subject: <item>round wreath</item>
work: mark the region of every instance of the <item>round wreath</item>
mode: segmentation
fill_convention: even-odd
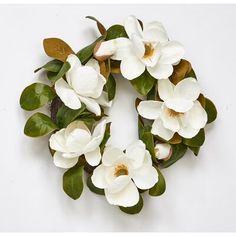
[[[34,83],[24,89],[20,98],[20,106],[29,112],[50,103],[50,117],[40,112],[33,114],[26,123],[24,133],[31,137],[38,137],[50,134],[49,147],[55,166],[68,169],[63,176],[63,188],[67,195],[74,199],[79,199],[83,189],[84,170],[88,173],[86,182],[89,189],[95,193],[104,195],[110,204],[119,206],[122,211],[131,214],[140,212],[143,205],[142,193],[147,191],[152,196],[158,196],[164,193],[166,187],[164,178],[159,169],[168,167],[180,159],[189,148],[197,157],[199,151],[205,140],[204,127],[216,119],[217,113],[214,104],[201,93],[197,78],[191,65],[187,60],[183,59],[184,49],[182,45],[176,41],[170,41],[162,24],[156,21],[145,24],[132,15],[126,18],[123,25],[114,25],[107,29],[94,17],[89,16],[88,18],[95,21],[101,36],[94,42],[76,53],[63,40],[56,38],[48,38],[43,41],[45,53],[53,59],[35,71],[44,70],[51,85],[39,83]],[[110,125],[109,118],[104,111],[104,107],[111,107],[116,91],[115,74],[121,74],[124,78],[129,80],[134,89],[144,96],[144,100],[137,99],[135,104],[138,114],[139,141],[129,144],[125,151],[107,144],[110,134]]]

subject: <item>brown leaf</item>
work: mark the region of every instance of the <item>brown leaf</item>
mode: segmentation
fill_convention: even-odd
[[[58,38],[46,38],[48,39],[44,39],[43,44],[45,52],[48,56],[54,58],[63,62],[65,62],[67,58],[70,54],[74,54],[74,53],[70,46],[62,40]]]
[[[121,73],[120,68],[120,62],[118,61],[111,60],[111,73],[116,74],[120,74]]]
[[[203,94],[200,94],[197,100],[199,101],[203,108],[205,108],[205,98]]]
[[[173,144],[178,144],[182,142],[182,137],[177,133],[174,134],[174,135],[168,143]]]
[[[111,71],[110,70],[110,60],[106,60],[106,61],[99,62],[100,68],[100,72],[107,80],[109,76]]]
[[[179,82],[184,79],[187,74],[191,71],[192,67],[190,63],[186,60],[182,59],[178,65],[174,66],[174,71],[170,78],[171,82],[176,85]]]

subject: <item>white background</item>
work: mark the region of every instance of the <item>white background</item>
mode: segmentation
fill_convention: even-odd
[[[38,6],[0,6],[0,72],[0,172],[0,231],[236,231],[236,186],[235,123],[236,79],[235,75],[236,61],[236,5],[210,5],[104,5]],[[144,21],[158,20],[163,22],[171,38],[182,42],[186,49],[186,59],[190,60],[196,72],[204,94],[213,100],[217,106],[219,115],[216,123],[208,126],[205,145],[196,159],[189,151],[184,158],[168,169],[163,170],[168,188],[163,196],[156,198],[144,195],[145,204],[142,213],[134,216],[127,215],[107,203],[104,197],[93,194],[85,187],[80,200],[73,201],[63,193],[61,182],[63,171],[54,166],[47,148],[47,138],[32,139],[23,135],[24,123],[31,113],[24,112],[19,106],[19,96],[24,87],[38,80],[44,82],[43,73],[34,74],[33,70],[49,60],[43,53],[42,40],[47,37],[59,37],[67,41],[76,52],[91,42],[98,36],[95,24],[84,17],[88,15],[96,16],[108,27],[115,23],[122,23],[123,19],[132,13]],[[136,115],[134,108],[134,101],[137,95],[125,79],[117,79],[117,95],[110,115],[113,122],[111,144],[123,148],[137,138]]]

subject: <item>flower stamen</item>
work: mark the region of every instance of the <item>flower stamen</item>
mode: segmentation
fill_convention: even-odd
[[[115,169],[114,176],[117,177],[121,176],[122,175],[128,175],[129,174],[128,169],[128,167],[126,165],[122,164],[121,164],[115,167]]]
[[[177,112],[174,110],[168,108],[167,110],[169,115],[169,116],[174,117],[179,117],[179,116],[184,114],[185,113]]]
[[[152,57],[154,53],[154,48],[152,44],[150,43],[146,43],[144,44],[145,50],[145,52],[143,58],[147,59],[148,58]]]

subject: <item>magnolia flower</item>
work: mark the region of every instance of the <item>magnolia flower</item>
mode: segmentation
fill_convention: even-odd
[[[78,161],[79,156],[84,155],[86,160],[91,166],[95,166],[99,164],[101,157],[99,145],[100,145],[103,139],[105,131],[106,125],[106,119],[103,119],[97,124],[92,133],[92,135],[90,131],[84,123],[80,121],[75,121],[71,123],[65,128],[58,131],[50,137],[49,144],[51,149],[56,151],[53,156],[54,162],[55,165],[62,168],[70,168],[74,166]]]
[[[156,21],[144,24],[142,29],[137,19],[133,16],[128,16],[124,23],[125,30],[129,38],[123,38],[123,37],[108,41],[103,42],[97,49],[95,53],[95,58],[102,58],[110,56],[115,60],[121,60],[120,70],[123,76],[129,80],[136,78],[142,74],[146,69],[155,79],[166,79],[173,73],[173,65],[178,63],[184,54],[184,49],[182,45],[175,41],[169,41],[167,34],[161,23]]]
[[[134,206],[138,203],[139,199],[139,192],[137,188],[142,189],[148,189],[154,186],[158,181],[158,174],[156,170],[152,165],[151,157],[148,151],[146,150],[145,145],[142,141],[137,141],[130,146],[126,149],[125,153],[121,150],[117,148],[111,147],[106,147],[102,159],[102,164],[97,167],[94,171],[92,177],[92,181],[95,186],[99,188],[104,189],[106,198],[109,203],[115,205],[126,207]]]
[[[159,160],[165,159],[169,159],[172,153],[172,149],[170,144],[166,143],[157,143],[154,148],[156,158]]]
[[[141,116],[148,119],[154,120],[151,131],[155,135],[157,135],[166,140],[170,140],[176,131],[181,137],[187,138],[191,138],[195,136],[199,131],[202,128],[206,125],[207,121],[207,114],[206,112],[197,99],[200,93],[200,89],[196,79],[192,78],[186,78],[179,82],[176,86],[171,83],[169,79],[165,80],[158,80],[158,91],[160,98],[164,101],[152,101],[152,100],[140,102],[137,108],[138,111]]]
[[[101,113],[101,109],[99,105],[106,106],[110,106],[112,102],[108,102],[107,93],[103,92],[103,88],[107,80],[100,73],[100,68],[98,62],[94,59],[90,59],[85,66],[82,66],[80,61],[76,55],[70,54],[67,59],[71,67],[66,74],[66,81],[62,78],[55,82],[55,89],[57,94],[66,106],[72,109],[78,109],[81,107],[81,103],[85,104],[88,110],[98,115],[102,114]]]

